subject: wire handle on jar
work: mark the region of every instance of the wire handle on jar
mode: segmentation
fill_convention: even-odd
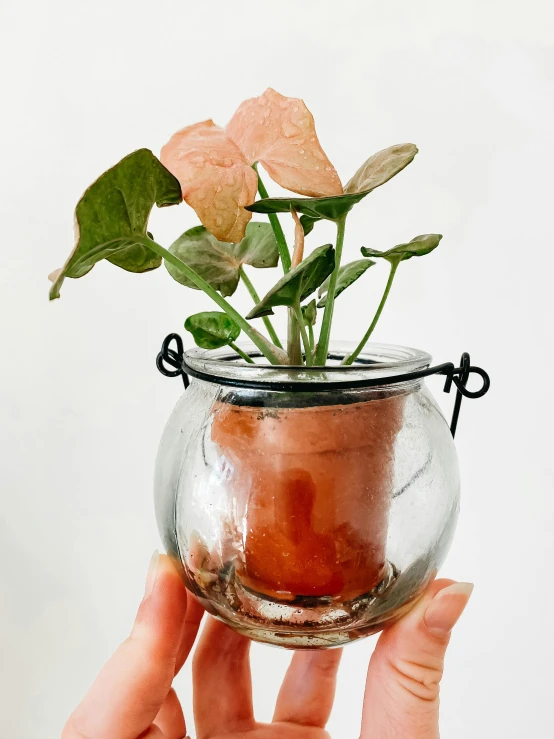
[[[463,397],[475,399],[484,396],[490,388],[490,378],[486,371],[479,367],[471,365],[469,353],[464,352],[461,357],[459,368],[450,362],[416,371],[387,377],[369,378],[340,382],[341,388],[348,389],[381,386],[407,382],[436,374],[445,375],[446,379],[443,390],[448,394],[451,390],[453,383],[456,387],[456,394],[450,426],[451,435],[455,436]],[[179,334],[171,333],[164,340],[156,359],[156,367],[165,377],[182,377],[185,389],[190,385],[189,376],[202,380],[237,387],[255,389],[262,387],[287,392],[305,392],[305,383],[281,381],[247,380],[213,375],[193,369],[185,360],[183,341]],[[337,382],[312,382],[309,389],[314,392],[322,392],[336,390]],[[467,385],[471,374],[477,374],[482,379],[482,386],[477,390],[468,390]],[[174,341],[175,348],[170,347]]]

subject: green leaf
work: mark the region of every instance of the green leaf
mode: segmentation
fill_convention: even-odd
[[[362,259],[350,263],[340,267],[338,275],[335,293],[335,298],[343,292],[348,287],[358,279],[370,267],[376,263],[369,259]],[[320,287],[318,293],[318,297],[322,298],[317,305],[318,309],[325,306],[330,280],[330,276]]]
[[[313,218],[306,215],[300,216],[300,221],[303,228],[304,234],[305,236],[309,234],[313,229],[315,223],[322,219],[318,218]]]
[[[196,313],[185,320],[184,328],[192,334],[196,344],[200,347],[206,349],[216,349],[227,345],[236,340],[240,334],[240,327],[230,318],[224,312],[213,312]]]
[[[292,207],[298,212],[310,217],[313,221],[323,219],[337,221],[352,209],[354,205],[366,196],[368,192],[325,197],[311,198],[286,197],[282,198],[268,198],[257,201],[251,205],[245,206],[248,211],[267,214],[276,213],[288,213]]]
[[[316,323],[317,319],[317,311],[316,300],[312,299],[307,305],[301,307],[302,313],[304,317],[305,322],[313,327]]]
[[[141,149],[129,155],[97,179],[86,191],[77,205],[75,214],[77,238],[75,246],[65,265],[52,276],[54,282],[50,291],[50,299],[58,298],[61,286],[65,277],[78,278],[89,272],[97,261],[105,259],[130,272],[143,272],[160,267],[161,259],[146,246],[150,239],[147,230],[147,222],[154,203],[159,207],[177,204],[182,200],[181,188],[178,181],[148,149]]]
[[[245,238],[237,245],[219,241],[203,226],[197,226],[185,232],[173,243],[169,250],[183,261],[225,297],[233,294],[237,287],[242,263],[258,268],[276,267],[279,256],[277,244],[271,224],[250,222],[247,226]],[[165,265],[170,275],[178,282],[187,287],[198,289],[180,270],[166,262]]]
[[[187,318],[184,325],[185,329],[192,334],[196,345],[204,349],[216,349],[227,345],[237,339],[241,331],[240,327],[226,314],[222,312],[213,311],[211,312],[203,312],[195,314]]]
[[[294,306],[314,292],[333,271],[335,262],[335,254],[331,243],[317,248],[296,267],[284,275],[277,283],[248,315],[246,319],[251,319],[266,315],[274,314],[272,308],[279,305]]]
[[[342,195],[313,198],[286,197],[282,198],[266,198],[244,207],[251,212],[268,214],[289,212],[291,207],[303,214],[305,218],[301,220],[305,234],[309,233],[317,220],[324,219],[336,221],[345,216],[353,207],[373,190],[380,186],[396,175],[412,161],[418,151],[414,144],[400,144],[378,152],[367,160],[348,183]]]
[[[390,262],[400,262],[411,258],[425,255],[437,248],[443,236],[439,234],[424,234],[416,237],[409,242],[395,246],[387,251],[382,252],[366,247],[361,248],[362,254],[367,257],[383,258]]]
[[[279,258],[279,252],[277,243],[272,226],[268,223],[250,221],[246,227],[245,238],[239,243],[233,246],[237,257],[241,260],[241,264],[247,264],[255,268],[272,268],[277,266]]]
[[[399,144],[380,151],[370,157],[357,171],[344,188],[345,193],[368,193],[385,183],[405,168],[414,158],[419,151],[414,144]]]

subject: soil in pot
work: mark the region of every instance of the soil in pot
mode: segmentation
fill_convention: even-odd
[[[294,408],[257,408],[218,402],[214,408],[211,435],[229,464],[230,478],[227,484],[235,500],[234,539],[239,543],[235,574],[246,588],[276,599],[289,601],[313,597],[329,597],[347,601],[370,592],[383,580],[386,570],[385,548],[391,499],[395,438],[401,427],[405,394],[384,394],[380,397],[358,403]]]

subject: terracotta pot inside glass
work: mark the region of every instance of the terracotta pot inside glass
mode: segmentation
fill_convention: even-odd
[[[346,388],[353,381],[403,374],[429,366],[429,354],[400,347],[372,346],[350,367],[338,366],[346,349],[332,349],[338,363],[327,368],[278,368],[237,362],[231,352],[191,350],[186,355],[187,364],[205,379],[194,379],[173,413],[162,439],[156,470],[156,499],[159,526],[167,548],[180,564],[185,581],[210,612],[253,639],[295,648],[336,646],[376,631],[410,607],[433,576],[446,551],[457,517],[459,487],[455,449],[448,426],[421,379],[387,386]]]

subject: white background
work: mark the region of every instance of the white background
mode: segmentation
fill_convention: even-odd
[[[60,302],[48,304],[46,274],[61,265],[72,246],[72,210],[83,190],[96,176],[138,146],[158,150],[177,128],[211,117],[224,125],[240,102],[272,86],[286,95],[303,97],[314,114],[321,142],[344,182],[368,155],[395,142],[414,141],[421,150],[412,166],[356,208],[347,227],[347,256],[355,259],[361,244],[385,248],[431,230],[446,235],[435,254],[403,265],[374,339],[428,349],[437,361],[456,360],[463,349],[490,372],[494,386],[485,400],[464,402],[457,441],[463,478],[463,510],[444,575],[476,582],[474,596],[452,639],[442,691],[442,732],[446,739],[540,739],[552,736],[552,572],[554,508],[552,433],[552,189],[554,109],[554,5],[547,0],[303,1],[133,1],[2,0],[0,14],[3,91],[1,179],[1,464],[0,701],[0,734],[11,739],[47,739],[58,735],[64,720],[111,651],[127,634],[142,592],[146,566],[158,541],[151,494],[153,461],[161,431],[180,391],[179,382],[161,378],[153,363],[161,340],[192,312],[209,308],[208,299],[173,282],[163,270],[138,277],[102,263],[80,282],[67,280]],[[373,638],[346,649],[330,732],[339,739],[358,736],[364,676]],[[377,301],[386,274],[376,268],[338,301],[335,337],[359,338]],[[256,645],[253,652],[258,716],[268,718],[288,654]],[[197,221],[186,205],[153,214],[151,230],[164,245]],[[187,670],[177,684],[187,709],[191,700]],[[448,413],[451,402],[436,379],[430,381]],[[275,278],[257,275],[261,291]],[[324,225],[316,238],[327,240]]]

